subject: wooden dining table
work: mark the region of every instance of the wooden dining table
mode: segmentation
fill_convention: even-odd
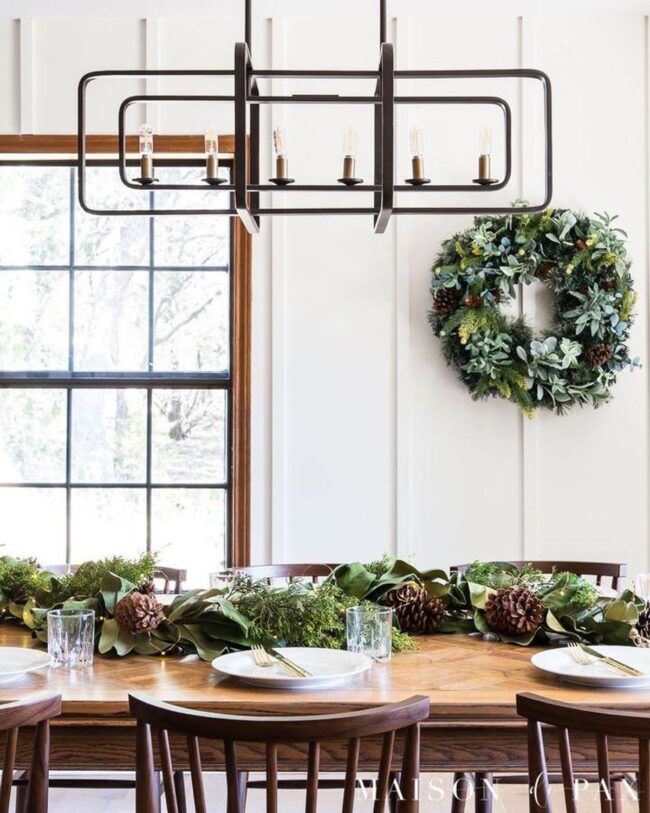
[[[285,691],[250,687],[220,675],[208,664],[192,656],[96,656],[92,668],[76,671],[57,669],[26,675],[18,681],[0,687],[0,702],[29,697],[48,691],[63,695],[63,715],[53,722],[51,738],[51,769],[68,771],[101,770],[128,771],[134,769],[135,729],[127,707],[129,691],[145,692],[154,699],[217,712],[253,714],[298,714],[339,712],[399,701],[412,695],[427,695],[431,702],[430,718],[421,726],[421,771],[426,772],[472,771],[483,772],[525,772],[527,763],[525,722],[516,715],[515,698],[518,692],[530,692],[585,706],[650,711],[650,690],[598,690],[569,685],[535,669],[529,659],[539,649],[485,641],[481,637],[437,634],[418,638],[418,651],[396,654],[389,664],[374,664],[368,672],[341,686],[319,690]],[[637,764],[636,742],[610,742],[611,767],[630,770]],[[0,624],[0,646],[42,646],[23,628],[11,622]],[[586,738],[574,737],[574,769],[587,771],[595,769],[595,743]],[[245,744],[237,749],[240,769],[263,770],[265,755],[260,747]],[[322,771],[339,771],[345,764],[345,743],[333,743],[322,751],[321,766]],[[206,742],[202,746],[204,769],[220,770],[223,765],[220,746]],[[300,748],[281,754],[282,767],[287,770],[304,769]],[[369,743],[362,752],[360,768],[373,766],[380,744]],[[187,769],[183,742],[171,743],[175,768]],[[549,767],[553,769],[556,738],[549,738]]]

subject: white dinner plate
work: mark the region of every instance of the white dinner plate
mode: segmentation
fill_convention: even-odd
[[[5,683],[19,677],[24,674],[46,667],[50,664],[50,655],[46,652],[33,649],[14,647],[0,647],[0,683]]]
[[[276,662],[271,667],[260,667],[255,664],[252,652],[248,651],[234,652],[214,658],[212,665],[218,672],[236,678],[245,683],[262,687],[284,689],[308,689],[321,688],[345,681],[356,675],[364,672],[372,666],[372,660],[363,654],[333,649],[297,647],[286,647],[281,650],[285,656],[312,673],[313,677],[299,677],[290,675],[285,669]]]
[[[646,673],[642,677],[628,676],[599,661],[595,661],[587,665],[578,664],[565,647],[549,649],[537,652],[531,659],[532,664],[543,671],[556,675],[565,681],[591,687],[614,688],[640,688],[650,686],[650,649],[646,649],[624,646],[599,645],[591,647],[600,653],[611,657]]]

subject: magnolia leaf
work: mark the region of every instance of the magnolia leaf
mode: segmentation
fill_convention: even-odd
[[[250,621],[243,614],[239,612],[231,602],[225,599],[221,599],[219,603],[219,610],[228,620],[233,622],[243,631],[244,635],[248,635],[250,625]]]
[[[98,646],[99,653],[104,654],[110,651],[114,646],[117,641],[119,633],[119,628],[116,621],[113,619],[106,619],[102,626],[102,630]]]
[[[619,600],[613,602],[607,606],[604,613],[605,621],[612,621],[623,622],[629,625],[634,625],[638,621],[639,613],[637,608],[634,602]]]
[[[135,589],[136,585],[121,577],[113,573],[108,572],[103,576],[100,592],[108,613],[112,616],[115,612],[115,607],[120,600]]]
[[[336,568],[332,575],[338,587],[347,595],[354,598],[362,599],[366,597],[378,581],[376,574],[368,570],[363,564],[357,562],[350,564],[343,564]],[[386,590],[390,589],[390,583],[385,580],[386,584]]]
[[[494,634],[488,625],[485,619],[484,615],[480,610],[476,609],[474,613],[473,622],[476,629],[480,632],[484,634]]]
[[[440,633],[460,633],[469,634],[476,631],[476,626],[473,619],[456,619],[452,618],[444,620],[439,630]]]
[[[467,582],[469,590],[471,604],[476,608],[481,610],[485,609],[488,597],[496,592],[495,590],[489,587],[471,582]]]
[[[130,653],[134,649],[139,636],[136,636],[120,628],[114,619],[108,619],[103,622],[98,646],[98,650],[101,654],[105,654],[114,649],[118,656],[124,656]]]
[[[223,641],[210,639],[203,631],[199,625],[190,624],[180,626],[180,634],[181,640],[189,642],[195,647],[198,654],[201,659],[206,661],[210,661],[222,654],[227,647]]]

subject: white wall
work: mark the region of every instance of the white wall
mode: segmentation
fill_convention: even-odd
[[[441,565],[478,557],[558,557],[628,561],[632,571],[648,567],[648,370],[622,375],[612,403],[597,411],[580,410],[564,418],[544,413],[527,422],[505,401],[474,404],[443,361],[427,324],[429,267],[443,237],[470,224],[470,217],[395,217],[385,235],[374,236],[369,218],[267,219],[255,240],[253,549],[255,561],[334,560],[375,557],[386,551],[413,556],[422,564]],[[450,15],[425,0],[393,3],[391,29],[400,67],[539,67],[551,75],[555,96],[555,205],[618,213],[628,233],[640,303],[631,349],[648,361],[647,266],[649,240],[648,87],[648,2],[566,0],[543,3],[505,0],[488,8],[475,0],[457,0]],[[178,2],[115,2],[108,13],[99,2],[2,0],[0,24],[0,132],[74,132],[76,78],[85,70],[127,67],[225,67],[231,64],[232,41],[241,35],[240,2],[184,2],[186,19],[178,19]],[[254,62],[261,67],[373,67],[377,58],[375,0],[307,5],[297,0],[259,0],[254,33]],[[369,178],[371,163],[367,111],[328,108],[323,112],[294,107],[265,113],[263,125],[268,134],[272,119],[288,126],[292,173],[304,180],[337,176],[341,127],[352,119],[361,128],[361,173]],[[440,180],[474,176],[476,134],[483,120],[477,112],[400,111],[397,143],[403,175],[407,125],[418,120],[426,129],[428,172]],[[500,92],[513,103],[516,156],[512,188],[502,200],[539,194],[538,100],[517,82],[444,85],[447,92]],[[115,131],[117,101],[134,86],[118,83],[93,90],[90,130]],[[208,111],[165,109],[154,121],[161,132],[203,129]],[[537,295],[528,289],[520,305],[534,320]],[[231,112],[219,110],[220,130],[232,130]],[[183,87],[168,80],[160,88]]]

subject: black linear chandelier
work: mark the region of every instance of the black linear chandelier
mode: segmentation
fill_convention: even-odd
[[[96,215],[215,215],[238,216],[251,234],[258,231],[262,215],[373,215],[375,233],[384,233],[391,215],[532,213],[545,209],[552,197],[552,132],[550,79],[543,72],[533,69],[454,70],[394,70],[394,46],[386,41],[386,0],[380,0],[380,57],[378,70],[260,70],[253,67],[251,59],[251,0],[245,0],[245,41],[234,44],[234,70],[126,70],[89,72],[80,79],[78,91],[78,167],[79,200],[83,210]],[[95,209],[86,202],[86,90],[91,81],[108,77],[234,77],[233,95],[132,95],[122,101],[118,114],[119,174],[123,185],[136,190],[226,190],[231,194],[228,208],[200,209]],[[397,193],[468,192],[492,192],[506,187],[512,175],[512,114],[507,100],[497,96],[464,96],[396,95],[396,84],[401,80],[436,79],[530,79],[541,82],[544,94],[545,186],[543,202],[530,206],[467,206],[461,207],[396,205]],[[275,175],[267,184],[260,183],[260,108],[261,104],[372,105],[374,109],[374,182],[370,185],[355,177],[356,153],[356,133],[351,127],[345,130],[342,177],[332,184],[304,185],[289,178],[284,132],[279,128],[274,129]],[[488,130],[482,133],[477,178],[470,184],[435,185],[425,178],[421,131],[411,128],[410,141],[413,177],[400,186],[394,179],[394,117],[396,105],[492,105],[502,110],[504,123],[505,171],[502,180],[490,177],[490,139]],[[129,179],[127,172],[126,138],[125,113],[132,104],[168,102],[234,102],[235,139],[234,184],[218,177],[217,134],[206,132],[205,178],[198,184],[162,184],[154,178],[153,133],[148,124],[140,127],[140,177]],[[325,79],[340,82],[351,79],[373,79],[376,83],[374,96],[327,94],[260,95],[257,79],[270,79]],[[305,193],[350,192],[372,194],[372,207],[267,207],[260,205],[260,194],[280,191]]]

